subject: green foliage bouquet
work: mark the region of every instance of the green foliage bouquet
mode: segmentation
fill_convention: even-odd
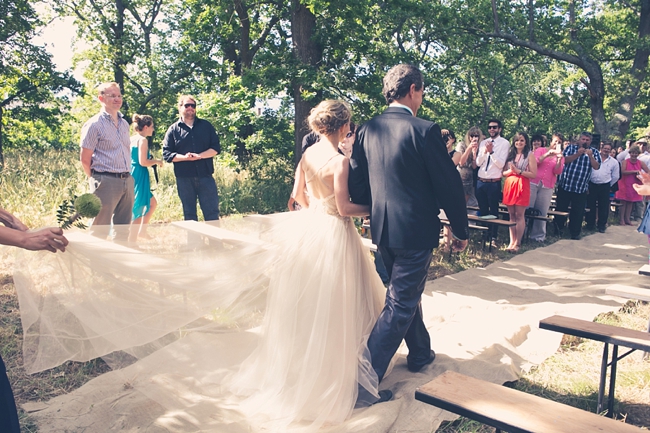
[[[95,218],[99,213],[101,209],[101,202],[99,198],[93,194],[89,193],[85,193],[70,200],[64,200],[57,210],[57,221],[62,229],[68,229],[73,226],[77,227],[81,229],[86,229],[87,227],[80,218]]]

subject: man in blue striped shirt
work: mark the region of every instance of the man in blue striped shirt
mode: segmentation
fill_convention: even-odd
[[[558,182],[556,209],[563,212],[568,211],[570,205],[569,228],[571,239],[578,240],[580,236],[587,198],[587,192],[592,170],[598,170],[601,163],[600,152],[595,148],[590,146],[592,134],[586,131],[581,133],[578,143],[567,146],[563,153],[565,160],[565,165]],[[564,227],[566,217],[555,217],[559,227]]]
[[[134,181],[130,174],[131,161],[129,123],[119,111],[123,102],[122,95],[118,84],[114,82],[99,84],[98,91],[98,99],[102,107],[99,113],[88,120],[81,129],[81,150],[80,157],[84,172],[88,177],[91,191],[102,201],[101,211],[94,220],[92,226],[92,234],[105,239],[108,234],[112,222],[116,241],[127,241],[130,226],[134,199]]]

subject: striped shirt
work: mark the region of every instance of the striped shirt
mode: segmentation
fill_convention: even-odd
[[[130,172],[131,164],[129,123],[123,117],[121,113],[118,113],[118,127],[114,125],[111,115],[102,109],[98,114],[89,119],[82,127],[80,144],[81,148],[94,151],[91,158],[91,170],[99,172],[121,173]]]
[[[585,193],[587,190],[592,171],[592,167],[589,155],[583,154],[571,163],[565,165],[561,175],[558,181],[559,186],[566,191],[577,193]],[[563,153],[564,158],[578,153],[580,146],[573,144],[566,147]],[[593,153],[595,159],[600,165],[601,159],[599,151],[593,147],[590,147]]]

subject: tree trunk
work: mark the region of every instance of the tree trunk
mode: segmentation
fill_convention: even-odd
[[[300,0],[292,0],[292,18],[291,25],[294,56],[298,62],[298,68],[317,69],[322,59],[323,51],[322,47],[314,40],[314,36],[316,24],[316,18],[306,6],[300,3]],[[304,100],[301,93],[303,89],[304,82],[302,78],[295,78],[292,87],[294,99],[295,114],[294,118],[295,160],[296,166],[300,160],[302,155],[301,148],[302,139],[308,132],[306,121],[310,111],[315,106],[313,102]]]

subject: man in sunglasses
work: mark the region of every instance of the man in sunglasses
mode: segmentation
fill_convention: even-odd
[[[201,207],[205,221],[219,220],[219,203],[217,187],[213,175],[214,170],[213,157],[221,151],[219,139],[213,126],[208,120],[197,118],[196,113],[196,99],[189,95],[181,95],[178,100],[179,120],[168,128],[163,141],[163,160],[174,163],[174,171],[176,178],[178,194],[182,203],[184,219],[198,221],[197,208],[197,199]]]
[[[494,119],[488,120],[488,131],[489,137],[480,143],[476,159],[476,163],[479,168],[477,185],[475,194],[478,202],[481,216],[492,215],[498,218],[499,212],[499,204],[502,195],[501,186],[502,173],[508,154],[509,148],[509,144],[507,140],[500,136],[502,129],[502,124],[500,120]],[[496,239],[497,231],[497,227],[493,227],[492,237]]]

